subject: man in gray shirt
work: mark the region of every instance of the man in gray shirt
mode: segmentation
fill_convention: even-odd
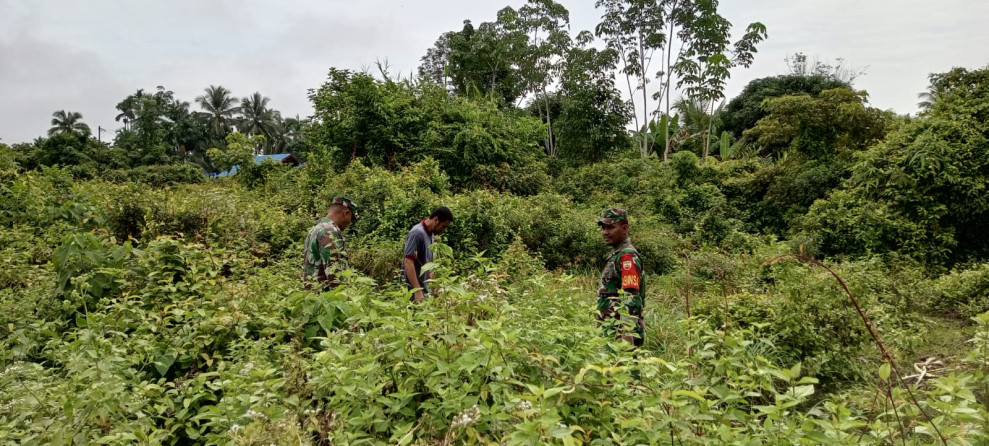
[[[421,302],[429,292],[427,280],[432,278],[432,272],[422,272],[422,267],[433,260],[433,254],[429,247],[433,242],[434,235],[442,234],[452,223],[453,217],[451,210],[443,205],[435,209],[428,218],[413,226],[405,238],[403,267],[402,265],[403,276],[410,287],[415,290],[412,300],[417,303]]]

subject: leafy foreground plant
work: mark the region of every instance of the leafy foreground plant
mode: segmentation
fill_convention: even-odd
[[[758,354],[772,346],[749,330],[719,331],[702,319],[691,320],[690,357],[670,361],[601,337],[593,322],[592,307],[571,276],[547,274],[537,264],[495,263],[480,257],[462,260],[455,275],[449,247],[437,245],[437,296],[421,306],[409,306],[407,292],[391,288],[380,290],[368,279],[352,275],[346,285],[321,295],[300,291],[292,277],[295,261],[258,269],[245,249],[219,249],[160,238],[141,249],[121,249],[100,235],[67,236],[54,272],[62,281],[48,307],[37,309],[34,320],[15,321],[5,328],[0,379],[0,436],[5,444],[562,444],[929,444],[938,441],[929,423],[898,389],[892,389],[892,404],[882,405],[869,394],[852,393],[819,399],[813,377],[802,376],[800,364],[781,368]],[[986,406],[975,395],[986,395],[989,315],[981,315],[972,371],[961,371],[926,383],[917,393],[923,407],[951,444],[977,444],[989,440],[985,432]],[[33,302],[27,293],[13,295],[24,306]]]

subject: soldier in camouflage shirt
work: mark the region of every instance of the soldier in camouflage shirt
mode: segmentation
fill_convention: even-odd
[[[610,208],[603,211],[598,222],[605,242],[613,250],[606,258],[598,292],[597,309],[597,319],[607,335],[620,337],[636,346],[641,346],[644,340],[645,324],[642,315],[644,306],[645,288],[642,259],[639,253],[630,242],[628,220],[626,211],[618,208]],[[632,333],[627,329],[632,326]]]
[[[322,218],[307,234],[304,244],[304,281],[307,289],[311,289],[315,284],[319,284],[324,291],[339,285],[338,273],[349,268],[349,257],[346,250],[345,240],[342,233],[356,217],[356,208],[350,199],[344,196],[336,196],[331,201],[327,216]]]

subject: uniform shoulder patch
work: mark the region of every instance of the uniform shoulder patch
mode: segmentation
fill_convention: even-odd
[[[634,256],[632,253],[623,253],[619,260],[621,272],[621,277],[622,289],[639,291],[640,287],[640,275],[637,266],[635,265]]]

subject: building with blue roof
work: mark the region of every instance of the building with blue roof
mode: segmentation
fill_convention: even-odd
[[[255,164],[260,164],[266,160],[269,159],[277,163],[288,164],[294,167],[301,167],[302,163],[300,161],[295,155],[288,153],[282,153],[280,154],[258,155],[253,157]],[[238,165],[233,165],[230,170],[210,175],[213,177],[224,177],[233,175],[238,171],[239,167]]]

